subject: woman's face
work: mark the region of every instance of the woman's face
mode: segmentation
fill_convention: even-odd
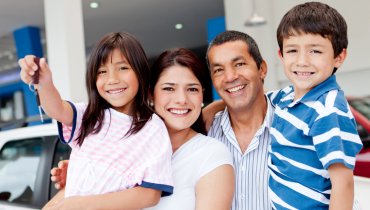
[[[163,70],[155,86],[153,99],[154,101],[154,107],[157,114],[163,118],[169,132],[175,132],[190,128],[200,115],[203,98],[203,89],[199,81],[189,68],[177,65],[174,65]]]

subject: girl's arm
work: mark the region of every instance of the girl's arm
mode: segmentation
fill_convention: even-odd
[[[159,201],[161,195],[161,191],[156,190],[149,188],[139,187],[135,187],[130,189],[117,192],[97,195],[81,196],[75,196],[66,198],[62,200],[55,205],[51,205],[50,208],[44,210],[60,210],[64,209],[73,210],[114,210],[118,209],[123,210],[129,210],[140,209],[150,207],[156,205]]]
[[[56,119],[58,121],[67,125],[71,125],[73,118],[73,113],[72,108],[69,103],[61,99],[61,97],[58,91],[54,85],[52,79],[52,74],[46,62],[46,58],[41,58],[39,63],[40,69],[38,69],[37,65],[34,61],[35,56],[31,55],[27,55],[27,56],[19,60],[18,63],[21,68],[20,74],[22,81],[28,84],[32,82],[32,78],[36,71],[39,71],[39,84],[35,86],[38,90],[41,105],[46,114],[52,118]]]
[[[328,167],[329,174],[331,181],[332,186],[330,199],[330,203],[329,210],[352,210],[353,206],[354,194],[354,188],[353,171],[340,163],[336,163]]]
[[[205,175],[200,179],[196,185],[196,210],[230,210],[231,208],[234,193],[235,179],[233,166],[226,164],[218,167],[213,170]]]

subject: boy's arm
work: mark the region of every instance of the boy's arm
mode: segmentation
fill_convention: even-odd
[[[207,132],[212,124],[214,117],[216,113],[225,109],[226,105],[224,101],[222,100],[217,100],[219,101],[214,101],[208,105],[204,108],[203,107],[202,114],[203,120],[205,124],[206,128]]]
[[[341,163],[336,163],[328,167],[329,174],[331,181],[332,186],[330,199],[330,203],[329,210],[350,210],[353,208],[354,192],[354,188],[353,171],[345,166]]]
[[[52,74],[46,62],[46,58],[41,58],[39,64],[40,68],[38,69],[37,65],[34,61],[35,56],[31,55],[27,55],[27,56],[19,60],[18,63],[21,68],[20,76],[23,82],[30,84],[32,81],[36,71],[39,71],[39,84],[35,86],[38,90],[41,106],[48,116],[55,119],[60,122],[68,125],[72,125],[73,116],[73,112],[72,108],[69,103],[63,100],[62,99],[58,91],[54,85],[52,79]]]

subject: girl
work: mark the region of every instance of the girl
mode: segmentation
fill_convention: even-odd
[[[150,83],[150,91],[153,97],[152,104],[156,112],[164,121],[169,132],[173,151],[172,163],[174,182],[174,191],[173,195],[166,197],[162,197],[158,205],[150,209],[153,210],[226,210],[230,210],[234,189],[234,176],[232,164],[232,158],[226,147],[220,142],[204,135],[206,131],[204,125],[202,118],[201,111],[203,96],[203,88],[205,85],[207,72],[201,63],[191,51],[184,49],[168,50],[161,54],[154,64],[151,72]],[[57,181],[58,187],[62,187],[66,175],[67,161],[60,162],[59,167],[52,170],[52,180]]]
[[[165,126],[159,117],[153,114],[147,103],[148,78],[149,70],[145,54],[140,44],[134,37],[127,33],[111,33],[103,37],[92,51],[86,75],[86,82],[89,102],[86,104],[63,101],[52,81],[51,72],[44,58],[40,60],[40,88],[38,89],[42,106],[47,114],[58,121],[58,126],[61,140],[66,141],[72,148],[65,191],[60,191],[45,207],[65,208],[86,209],[111,209],[119,207],[121,209],[137,209],[156,205],[162,192],[165,196],[172,193],[171,164],[171,157],[172,153],[169,138]],[[23,59],[18,60],[21,67],[21,77],[24,82],[30,83],[38,67],[33,61],[35,56],[27,56]],[[109,202],[105,202],[104,196],[97,196],[97,194],[105,194],[120,191]],[[78,202],[77,195],[91,195],[82,197],[87,202]],[[63,197],[69,198],[61,201]]]

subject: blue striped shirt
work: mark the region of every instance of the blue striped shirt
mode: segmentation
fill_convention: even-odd
[[[280,209],[328,209],[329,205],[331,186],[330,178],[327,170],[329,166],[335,163],[341,163],[350,169],[354,168],[356,154],[360,151],[362,144],[356,129],[356,124],[343,92],[337,83],[335,76],[331,76],[325,81],[314,88],[306,94],[300,99],[294,101],[294,91],[292,87],[286,88],[279,92],[274,93],[270,96],[272,100],[273,104],[277,104],[273,121],[270,132],[272,137],[271,142],[269,166],[270,172],[269,187],[273,208]]]
[[[217,139],[222,142],[227,146],[233,157],[233,164],[235,169],[236,185],[232,210],[267,210],[271,208],[268,192],[268,149],[270,142],[269,128],[271,123],[274,110],[268,101],[268,109],[263,123],[260,128],[256,133],[246,151],[242,153],[230,123],[229,115],[227,109],[216,114],[212,125],[207,135]]]

